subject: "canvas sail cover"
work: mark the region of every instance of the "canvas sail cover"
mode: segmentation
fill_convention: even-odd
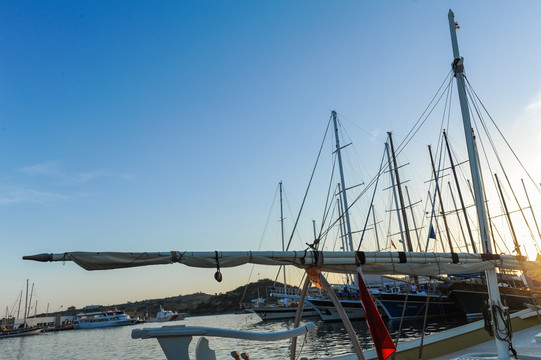
[[[46,262],[51,261],[72,261],[87,270],[104,270],[152,265],[160,265],[178,263],[191,267],[208,268],[224,268],[250,264],[276,266],[289,265],[304,269],[315,266],[323,271],[337,273],[356,273],[357,266],[361,266],[364,274],[393,274],[419,276],[424,275],[459,274],[479,272],[494,268],[528,271],[541,271],[541,264],[513,255],[471,254],[404,252],[343,252],[321,251],[211,251],[205,252],[169,251],[167,252],[71,252],[52,254],[41,254],[23,257],[23,259]],[[359,257],[363,262],[359,265]]]

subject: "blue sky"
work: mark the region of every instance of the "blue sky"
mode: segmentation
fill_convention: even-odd
[[[3,268],[8,270],[0,281],[0,306],[12,308],[27,278],[34,282],[40,311],[49,303],[51,310],[70,305],[107,304],[203,291],[224,292],[248,281],[249,267],[224,271],[224,283],[215,283],[211,271],[172,266],[97,273],[83,271],[72,264],[41,264],[21,261],[23,255],[45,252],[85,251],[133,251],[279,249],[279,236],[259,244],[278,181],[283,180],[293,214],[297,212],[331,111],[336,109],[358,153],[360,178],[367,182],[376,171],[388,130],[400,141],[416,121],[450,69],[452,58],[446,14],[451,6],[461,27],[459,39],[470,80],[531,171],[540,176],[537,161],[540,137],[541,91],[539,2],[469,1],[337,1],[173,1],[153,2],[105,1],[55,2],[9,1],[0,3],[0,229]],[[311,220],[321,218],[321,201],[309,202],[302,235],[311,237]],[[255,269],[252,281],[275,270]],[[428,136],[415,138],[419,147],[432,141]],[[299,240],[293,247],[300,250],[308,240]],[[324,196],[325,185],[314,188]],[[411,162],[421,156],[411,154]]]

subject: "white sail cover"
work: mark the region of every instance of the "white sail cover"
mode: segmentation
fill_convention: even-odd
[[[361,266],[364,273],[371,274],[432,275],[474,273],[493,268],[528,271],[541,271],[541,264],[511,255],[431,253],[411,252],[344,252],[312,251],[216,251],[206,252],[171,251],[167,252],[70,252],[55,254],[41,254],[30,256],[24,256],[23,259],[46,262],[51,261],[72,261],[87,270],[107,270],[121,268],[178,263],[192,267],[209,268],[222,268],[239,266],[245,264],[253,264],[274,266],[289,265],[304,269],[315,266],[326,272],[343,273],[355,273],[357,266]]]

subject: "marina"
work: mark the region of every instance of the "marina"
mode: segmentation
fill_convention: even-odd
[[[471,122],[467,91],[466,80],[463,59],[459,52],[456,31],[460,28],[454,17],[454,13],[449,9],[448,20],[454,58],[449,76],[449,85],[456,80],[470,166],[473,198],[478,221],[479,240],[475,241],[470,235],[472,253],[455,252],[444,212],[441,194],[439,169],[435,169],[431,146],[428,147],[432,164],[434,186],[432,207],[426,232],[426,247],[423,253],[418,236],[416,249],[409,228],[396,153],[390,131],[385,148],[391,177],[403,251],[364,251],[359,251],[366,231],[366,223],[355,251],[342,160],[337,111],[332,110],[327,129],[334,128],[336,156],[340,179],[336,196],[339,212],[338,220],[329,225],[330,230],[337,222],[342,236],[342,251],[319,250],[319,245],[324,235],[317,233],[314,225],[314,240],[305,251],[290,251],[284,246],[283,215],[281,215],[282,231],[282,251],[210,251],[130,252],[80,252],[46,253],[24,256],[23,259],[41,262],[73,262],[86,270],[106,270],[176,263],[198,268],[216,268],[214,277],[217,282],[224,280],[220,269],[248,264],[283,267],[285,288],[285,265],[296,267],[305,271],[304,284],[300,293],[292,329],[274,332],[252,332],[242,329],[179,325],[132,330],[131,337],[137,341],[156,338],[168,360],[189,360],[191,350],[197,359],[217,359],[215,350],[210,347],[208,337],[275,342],[292,340],[286,353],[294,360],[298,350],[298,338],[316,330],[315,323],[300,324],[305,306],[312,308],[327,322],[323,314],[328,306],[318,305],[315,298],[307,296],[311,284],[320,289],[337,311],[329,316],[340,318],[353,349],[351,354],[340,356],[334,348],[331,356],[317,358],[333,360],[387,358],[410,359],[427,357],[444,356],[455,350],[467,349],[486,340],[485,330],[493,340],[494,351],[477,354],[468,352],[463,358],[496,357],[503,360],[518,356],[513,344],[513,333],[539,325],[539,314],[533,282],[540,279],[541,262],[526,259],[516,237],[503,196],[501,200],[504,206],[515,247],[513,255],[498,252],[496,241],[490,237],[493,228],[485,198],[487,192],[481,174],[476,142]],[[399,344],[400,332],[394,341],[382,316],[383,311],[389,320],[423,319],[421,343],[411,340]],[[426,320],[431,317],[473,315],[483,313],[483,320],[426,337]],[[455,292],[455,301],[442,292],[440,288],[432,288],[432,279],[462,284],[466,281],[450,280],[448,276],[467,278],[476,273],[482,273],[477,282],[487,292],[470,289]],[[408,276],[409,285],[396,292],[383,289],[371,292],[366,285],[363,274],[376,274],[388,276]],[[499,289],[513,286],[513,282],[504,282],[504,278],[521,273],[523,283],[515,293],[528,286],[532,304],[517,302],[519,308],[506,305],[506,295]],[[370,335],[374,349],[365,352],[367,341],[356,332],[352,322],[354,317],[349,300],[357,300]],[[448,251],[442,238],[442,252],[428,252],[430,239],[436,240],[436,193],[447,236]],[[343,290],[336,289],[326,278],[330,274],[345,274],[348,282],[354,282],[353,293],[344,285]],[[458,300],[473,302],[482,308],[464,309]],[[189,348],[193,336],[200,337],[193,351]],[[534,359],[527,349],[518,359]],[[384,164],[383,160],[375,180],[374,193]],[[494,175],[501,196],[501,187],[496,174]],[[421,276],[428,277],[428,282],[421,283]],[[280,182],[280,201],[282,198],[282,183]],[[250,356],[243,352],[242,357],[247,360]],[[447,141],[447,134],[443,130],[443,136]],[[83,322],[75,320],[75,326]],[[84,318],[88,324],[93,320]],[[282,300],[287,304],[287,297]]]
[[[159,299],[141,301],[149,306],[144,317],[139,318],[140,305],[128,314],[121,309],[87,305],[87,311],[75,313],[75,307],[69,307],[72,317],[58,315],[36,318],[38,305],[27,285],[23,318],[18,314],[23,300],[22,291],[10,314],[7,307],[0,335],[0,357],[19,360],[41,358],[46,354],[47,359],[111,358],[184,360],[267,359],[334,360],[408,360],[541,359],[541,249],[536,237],[541,236],[528,188],[541,193],[541,187],[527,170],[466,77],[465,61],[459,50],[457,31],[462,28],[449,8],[445,25],[451,36],[448,73],[417,122],[401,137],[388,130],[378,168],[373,167],[368,179],[352,181],[353,165],[345,158],[352,149],[344,124],[348,119],[336,110],[330,110],[322,141],[297,215],[291,214],[292,231],[285,233],[282,180],[279,184],[281,250],[263,250],[253,242],[236,249],[225,229],[215,243],[199,242],[206,224],[186,243],[168,243],[166,248],[151,235],[144,244],[109,249],[89,240],[82,251],[60,248],[52,243],[45,253],[41,245],[21,256],[28,268],[54,270],[66,277],[77,273],[78,283],[86,285],[120,272],[139,282],[139,289],[151,290],[163,277],[159,269],[176,269],[179,283],[192,280],[190,274],[196,274],[202,289],[212,289],[238,282],[246,267],[277,271],[276,279],[283,275],[283,286],[271,289],[264,300],[259,295],[245,299],[240,287],[230,293],[189,293],[206,300],[190,305],[205,315],[234,304],[236,313],[191,317],[175,282],[167,285],[180,295],[156,311]],[[407,154],[419,139],[419,132],[432,114],[436,146],[428,145],[429,172],[413,187],[405,173],[409,165]],[[313,234],[303,234],[300,244],[290,245],[300,232],[305,202],[324,155],[328,158],[325,179],[315,194],[321,204],[321,219],[311,221]],[[299,279],[288,289],[291,273],[295,271]],[[154,275],[155,282],[146,280],[145,270]],[[519,175],[523,192],[517,195]],[[426,193],[420,201],[415,191]],[[119,282],[100,281],[105,286]],[[217,171],[224,178],[229,171]]]

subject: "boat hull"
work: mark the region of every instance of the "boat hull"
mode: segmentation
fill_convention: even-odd
[[[22,329],[16,329],[0,332],[0,339],[3,338],[20,337],[40,334],[43,330],[43,328],[24,328]]]
[[[483,308],[485,303],[488,299],[487,287],[479,284],[459,284],[454,284],[450,287],[449,298],[451,299],[465,312],[468,317],[481,317]],[[529,290],[500,287],[500,295],[502,303],[509,308],[509,312],[515,312],[526,308],[527,304],[533,305],[534,301],[531,296]]]
[[[259,316],[263,320],[276,320],[295,319],[297,307],[260,307],[256,308],[248,309],[248,311],[254,313]],[[308,308],[303,309],[302,317],[315,317],[319,316],[316,310]]]
[[[424,318],[425,316],[434,317],[456,315],[464,315],[464,313],[456,303],[446,296],[431,296],[427,302],[427,296],[419,294],[391,294],[381,293],[374,297],[377,303],[388,318],[392,319],[409,318],[407,319]],[[426,307],[428,302],[428,310]]]
[[[330,299],[309,298],[308,301],[319,310],[319,315],[324,322],[330,322],[341,321],[341,318],[337,310]],[[350,320],[361,320],[365,319],[365,317],[361,302],[358,300],[340,300],[340,303],[347,315]]]
[[[73,328],[76,329],[88,329],[101,328],[112,327],[121,326],[132,325],[136,323],[138,319],[130,319],[128,320],[111,321],[105,322],[84,323],[78,324],[74,324]]]

